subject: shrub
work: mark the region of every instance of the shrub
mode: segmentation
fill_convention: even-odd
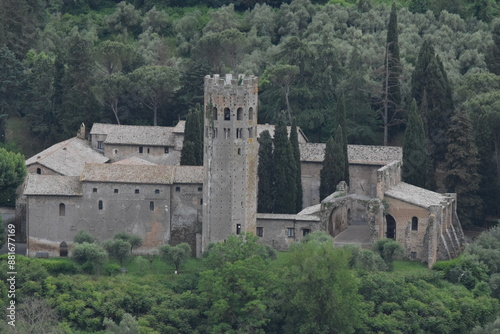
[[[96,238],[95,238],[88,233],[87,231],[81,230],[75,235],[74,240],[75,245],[77,243],[81,244],[85,242],[90,243],[94,243],[96,240]]]
[[[109,263],[105,265],[104,270],[104,271],[107,276],[114,276],[120,273],[121,272],[121,268],[120,265],[113,263]]]

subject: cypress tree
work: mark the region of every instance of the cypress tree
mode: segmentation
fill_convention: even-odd
[[[274,141],[274,151],[273,158],[275,165],[275,178],[274,182],[275,186],[275,195],[274,213],[296,213],[296,187],[292,187],[295,183],[295,167],[292,150],[286,129],[284,113],[281,113],[275,128]]]
[[[320,200],[322,200],[334,192],[335,192],[337,184],[342,181],[344,177],[344,167],[345,169],[344,153],[341,144],[343,135],[342,128],[338,125],[335,135],[335,141],[332,137],[326,142],[325,155],[323,162],[323,167],[320,173]]]
[[[181,154],[181,165],[196,165],[201,166],[203,163],[203,147],[202,128],[200,125],[200,118],[199,116],[200,112],[196,111],[188,114],[186,118],[185,129],[185,133],[183,147]]]
[[[487,67],[490,72],[500,76],[500,21],[494,21],[492,31],[492,36],[494,43],[488,50],[487,54],[485,56],[485,60]]]
[[[337,102],[337,127],[339,126],[341,127],[342,135],[340,144],[343,150],[344,160],[343,158],[344,163],[343,170],[344,172],[342,178],[348,185],[349,183],[349,171],[348,150],[348,146],[346,126],[346,107],[344,94],[341,94]]]
[[[472,123],[467,113],[460,109],[452,118],[450,126],[448,130],[448,143],[445,163],[446,173],[445,183],[448,192],[452,192],[457,193],[457,210],[462,223],[466,225],[470,224],[475,220],[482,219],[482,202],[478,194],[480,182],[480,176],[478,172],[479,165],[478,152],[474,139]]]
[[[258,205],[257,212],[262,213],[272,213],[274,205],[273,180],[274,176],[273,147],[273,142],[269,131],[265,130],[260,135],[258,139],[259,145],[259,150],[258,154],[259,156],[258,173],[258,197],[257,195]]]
[[[293,156],[295,167],[295,174],[296,196],[296,211],[298,212],[302,210],[302,202],[303,192],[301,180],[301,168],[300,151],[298,139],[298,135],[296,122],[293,118],[291,127],[290,140]]]
[[[427,180],[428,159],[424,129],[422,120],[417,110],[416,102],[414,99],[411,105],[407,127],[405,132],[403,148],[403,156],[402,177],[405,182],[421,187],[425,187]]]
[[[396,5],[393,3],[391,10],[387,32],[386,47],[387,56],[385,62],[387,80],[384,80],[383,88],[385,93],[387,90],[387,102],[388,111],[386,119],[386,125],[389,130],[395,123],[396,113],[397,113],[401,103],[401,94],[399,78],[401,70],[400,55],[399,48],[397,22],[397,14]]]

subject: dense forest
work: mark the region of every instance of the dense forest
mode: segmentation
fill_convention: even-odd
[[[466,224],[480,224],[485,218],[498,216],[500,196],[500,111],[496,103],[500,90],[500,21],[494,20],[500,6],[492,0],[460,1],[400,0],[391,10],[390,2],[373,0],[317,1],[305,0],[283,1],[232,1],[222,0],[202,1],[152,0],[121,2],[106,0],[52,1],[0,0],[0,139],[6,148],[29,156],[50,145],[73,136],[82,122],[90,126],[95,122],[171,126],[202,105],[203,76],[213,73],[245,73],[260,76],[259,123],[275,123],[280,111],[286,111],[288,124],[293,118],[311,140],[325,142],[334,135],[338,125],[339,102],[342,96],[346,116],[344,132],[349,144],[376,144],[403,145],[412,101],[423,123],[425,147],[405,146],[405,181],[441,191],[457,192],[462,201],[460,210]],[[421,143],[412,131],[408,131],[406,142]]]

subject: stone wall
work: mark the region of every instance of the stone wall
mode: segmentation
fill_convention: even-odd
[[[119,161],[134,156],[151,162],[160,165],[179,165],[181,152],[172,146],[155,146],[133,145],[127,145],[105,144],[104,147],[104,155],[109,158],[114,162]]]
[[[376,188],[376,198],[383,199],[386,191],[397,184],[401,182],[401,161],[393,161],[387,165],[377,170]]]

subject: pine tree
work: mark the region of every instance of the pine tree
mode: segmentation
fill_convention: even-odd
[[[398,124],[397,117],[401,102],[401,94],[399,78],[401,71],[400,53],[399,51],[397,14],[396,5],[393,3],[391,10],[387,32],[386,47],[386,57],[385,61],[386,75],[386,79],[383,84],[383,91],[387,93],[385,95],[387,109],[384,118],[384,125],[385,139],[384,145],[387,145],[389,129]]]
[[[262,213],[272,213],[273,211],[274,204],[273,181],[274,177],[273,146],[273,142],[268,130],[264,130],[260,135],[258,139],[259,143],[258,183],[258,194],[257,198],[258,202],[258,207],[257,212]]]
[[[416,102],[414,99],[411,106],[406,130],[405,132],[403,148],[403,157],[402,176],[404,181],[419,187],[426,187],[427,177],[428,162],[425,134],[422,120],[417,110]]]
[[[275,197],[274,213],[296,213],[296,187],[290,187],[295,184],[295,167],[292,150],[285,125],[285,118],[284,113],[281,113],[275,128],[274,141],[274,151],[273,158],[275,165],[275,182],[275,194],[280,194]]]
[[[323,162],[323,167],[320,173],[320,200],[322,200],[326,197],[336,191],[336,186],[343,180],[345,172],[344,171],[345,167],[344,154],[341,144],[343,135],[342,132],[342,128],[338,125],[335,135],[335,141],[332,137],[326,142],[325,155]]]
[[[340,144],[343,150],[344,159],[343,157],[344,164],[343,169],[344,172],[342,178],[348,185],[349,183],[349,171],[348,150],[348,146],[346,126],[346,110],[345,99],[342,93],[337,102],[337,127],[340,126],[342,131],[342,135]]]
[[[298,139],[298,135],[296,122],[293,118],[291,128],[290,139],[295,167],[295,173],[296,195],[296,208],[297,212],[302,211],[302,201],[303,193],[301,177],[301,166],[300,151]]]
[[[452,117],[450,126],[448,130],[448,143],[445,164],[447,174],[445,180],[447,191],[457,193],[457,210],[462,223],[466,225],[471,224],[474,220],[482,219],[482,202],[478,194],[480,182],[480,176],[478,172],[479,165],[478,152],[475,142],[473,132],[472,123],[469,117],[465,111],[460,110]]]
[[[500,21],[493,22],[492,35],[494,43],[488,50],[487,54],[485,55],[485,59],[487,67],[490,72],[500,76]]]

